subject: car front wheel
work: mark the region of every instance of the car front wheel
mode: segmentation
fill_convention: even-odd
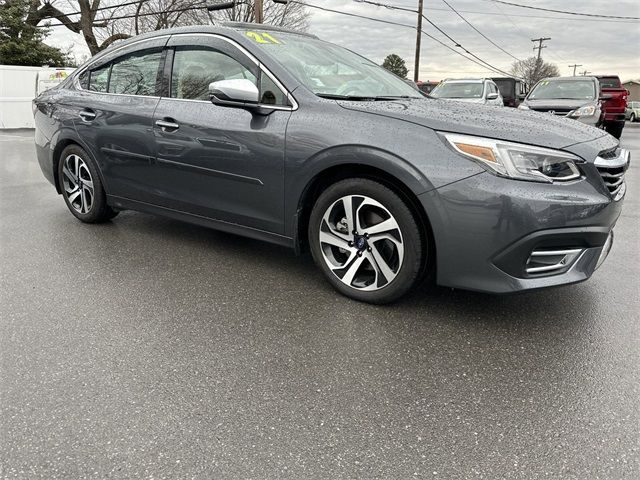
[[[426,245],[416,220],[410,209],[397,194],[382,184],[368,179],[353,178],[340,181],[327,188],[318,198],[311,213],[308,232],[311,252],[316,262],[334,288],[346,295],[357,300],[380,304],[394,301],[409,291],[419,278],[426,255]]]

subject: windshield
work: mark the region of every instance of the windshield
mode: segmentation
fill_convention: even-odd
[[[562,81],[544,80],[537,84],[528,98],[532,100],[551,99],[589,100],[590,99],[595,99],[595,86],[593,81],[587,80],[570,80]]]
[[[457,82],[453,83],[441,82],[431,93],[431,97],[442,98],[482,98],[483,92],[483,84],[476,82],[471,83]]]
[[[338,98],[342,97],[363,98],[390,97],[408,97],[421,98],[422,94],[399,77],[370,61],[348,50],[320,40],[300,35],[280,32],[246,31],[245,34],[276,59],[295,77],[317,95]]]

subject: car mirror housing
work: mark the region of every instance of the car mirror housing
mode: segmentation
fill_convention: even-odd
[[[243,108],[257,106],[259,99],[259,91],[255,84],[247,79],[233,79],[231,80],[225,80],[215,81],[209,84],[209,93],[212,103],[223,106]]]
[[[494,100],[498,98],[500,96],[496,93],[489,93],[487,96],[487,100]]]

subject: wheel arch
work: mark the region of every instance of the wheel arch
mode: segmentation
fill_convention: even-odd
[[[64,149],[71,145],[76,145],[84,150],[87,154],[91,156],[96,165],[101,182],[106,192],[106,188],[103,174],[100,167],[99,163],[88,147],[84,143],[81,139],[69,132],[60,132],[52,152],[52,164],[56,190],[58,194],[62,194],[60,186],[58,168],[62,153]]]
[[[396,176],[376,166],[358,163],[341,163],[330,166],[319,172],[308,181],[300,196],[295,216],[294,229],[294,246],[297,254],[308,251],[308,233],[309,218],[316,200],[327,187],[338,181],[350,178],[365,178],[381,183],[398,195],[409,207],[418,222],[421,234],[427,246],[427,256],[423,269],[431,268],[436,269],[436,246],[431,223],[427,214],[420,202],[416,193]]]

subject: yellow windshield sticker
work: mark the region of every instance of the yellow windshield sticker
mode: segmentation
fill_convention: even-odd
[[[280,44],[281,42],[268,33],[264,32],[263,33],[259,33],[251,31],[246,32],[246,36],[253,39],[256,43],[263,44]]]

